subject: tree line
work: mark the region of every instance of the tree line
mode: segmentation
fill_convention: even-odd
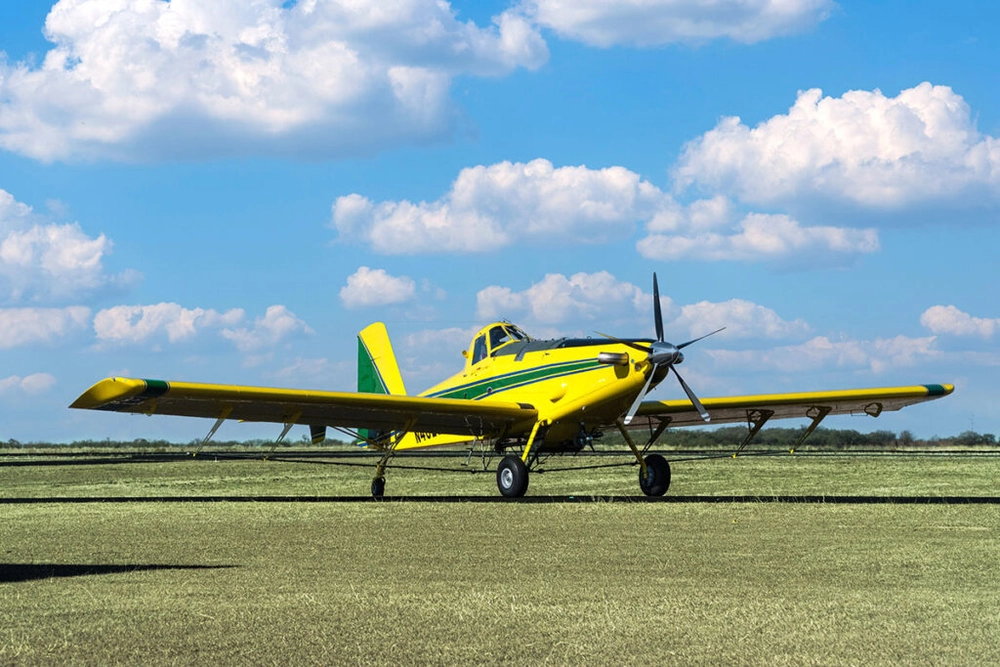
[[[998,442],[996,435],[968,430],[954,436],[943,437],[917,438],[909,431],[896,432],[885,430],[862,433],[855,430],[818,428],[805,441],[801,448],[817,450],[839,450],[862,449],[890,451],[912,449],[982,449],[997,448]],[[195,451],[203,445],[199,439],[180,443],[164,440],[82,440],[66,443],[33,442],[23,443],[15,439],[9,439],[5,443],[0,439],[0,447],[8,450],[41,449],[61,451],[113,450],[155,452]],[[668,430],[657,443],[657,448],[688,450],[725,449],[738,447],[747,436],[747,427],[733,426],[714,429],[685,429]],[[313,445],[305,434],[299,440],[289,439],[277,444],[270,440],[212,441],[204,446],[207,451],[249,451],[268,450],[275,447],[282,449],[358,449],[354,443],[328,439],[320,445]],[[805,433],[806,427],[794,428],[771,427],[762,429],[753,439],[749,449],[792,449]],[[619,434],[610,431],[595,443],[600,448],[624,446],[624,442]]]
[[[866,433],[848,429],[817,428],[800,446],[803,450],[836,450],[865,449],[889,451],[911,449],[956,449],[997,447],[998,443],[995,434],[966,431],[954,436],[943,437],[935,435],[929,438],[917,438],[908,430],[897,433],[887,430],[879,430]],[[732,426],[715,429],[686,429],[670,430],[661,437],[659,445],[672,449],[697,450],[737,447],[747,438],[748,430],[745,426]],[[749,447],[753,449],[790,449],[796,446],[806,431],[806,427],[792,428],[766,427],[754,436]],[[608,443],[622,442],[621,436],[603,439]]]

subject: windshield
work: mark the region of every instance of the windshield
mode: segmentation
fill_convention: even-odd
[[[510,324],[505,324],[492,327],[489,333],[490,350],[491,354],[500,347],[508,343],[516,341],[528,340],[528,336],[515,326]]]
[[[491,329],[489,334],[490,340],[490,347],[491,351],[495,351],[499,347],[511,341],[512,339],[509,333],[502,327],[497,326]]]

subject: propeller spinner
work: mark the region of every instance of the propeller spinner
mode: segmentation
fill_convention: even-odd
[[[647,393],[659,367],[666,367],[668,373],[672,370],[683,390],[704,421],[710,421],[710,415],[677,370],[676,365],[683,362],[684,356],[681,350],[688,346],[723,330],[725,326],[710,333],[677,345],[665,341],[657,278],[654,271],[653,278],[653,299],[656,336],[656,341],[648,345],[623,340],[604,334],[600,335],[637,350],[647,352],[647,358],[651,366],[645,385],[629,409],[623,421],[629,425]]]

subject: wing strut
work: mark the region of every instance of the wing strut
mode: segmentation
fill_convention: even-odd
[[[271,448],[265,457],[265,459],[273,453],[278,445],[282,442],[292,427],[298,422],[302,415],[301,411],[291,415],[288,421],[284,422],[283,429],[277,440],[273,443]]]
[[[674,419],[670,416],[666,416],[666,417],[658,419],[658,424],[655,430],[651,434],[647,442],[642,449],[642,453],[645,454],[667,429]]]
[[[747,416],[749,432],[736,451],[732,454],[732,458],[736,458],[756,436],[764,425],[774,414],[774,410],[762,409],[758,410],[747,410]]]
[[[197,456],[211,439],[222,424],[228,417],[233,409],[231,405],[222,412],[208,433],[199,445],[197,449],[192,456]]]
[[[807,429],[791,448],[790,453],[794,454],[795,452],[815,430],[823,419],[833,410],[828,406],[814,406],[807,411],[807,416],[813,420]]]

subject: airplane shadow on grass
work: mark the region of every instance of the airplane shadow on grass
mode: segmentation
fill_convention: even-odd
[[[58,578],[108,574],[114,574],[161,570],[196,570],[225,569],[239,566],[227,565],[212,566],[206,565],[131,564],[52,564],[0,563],[0,584]]]

